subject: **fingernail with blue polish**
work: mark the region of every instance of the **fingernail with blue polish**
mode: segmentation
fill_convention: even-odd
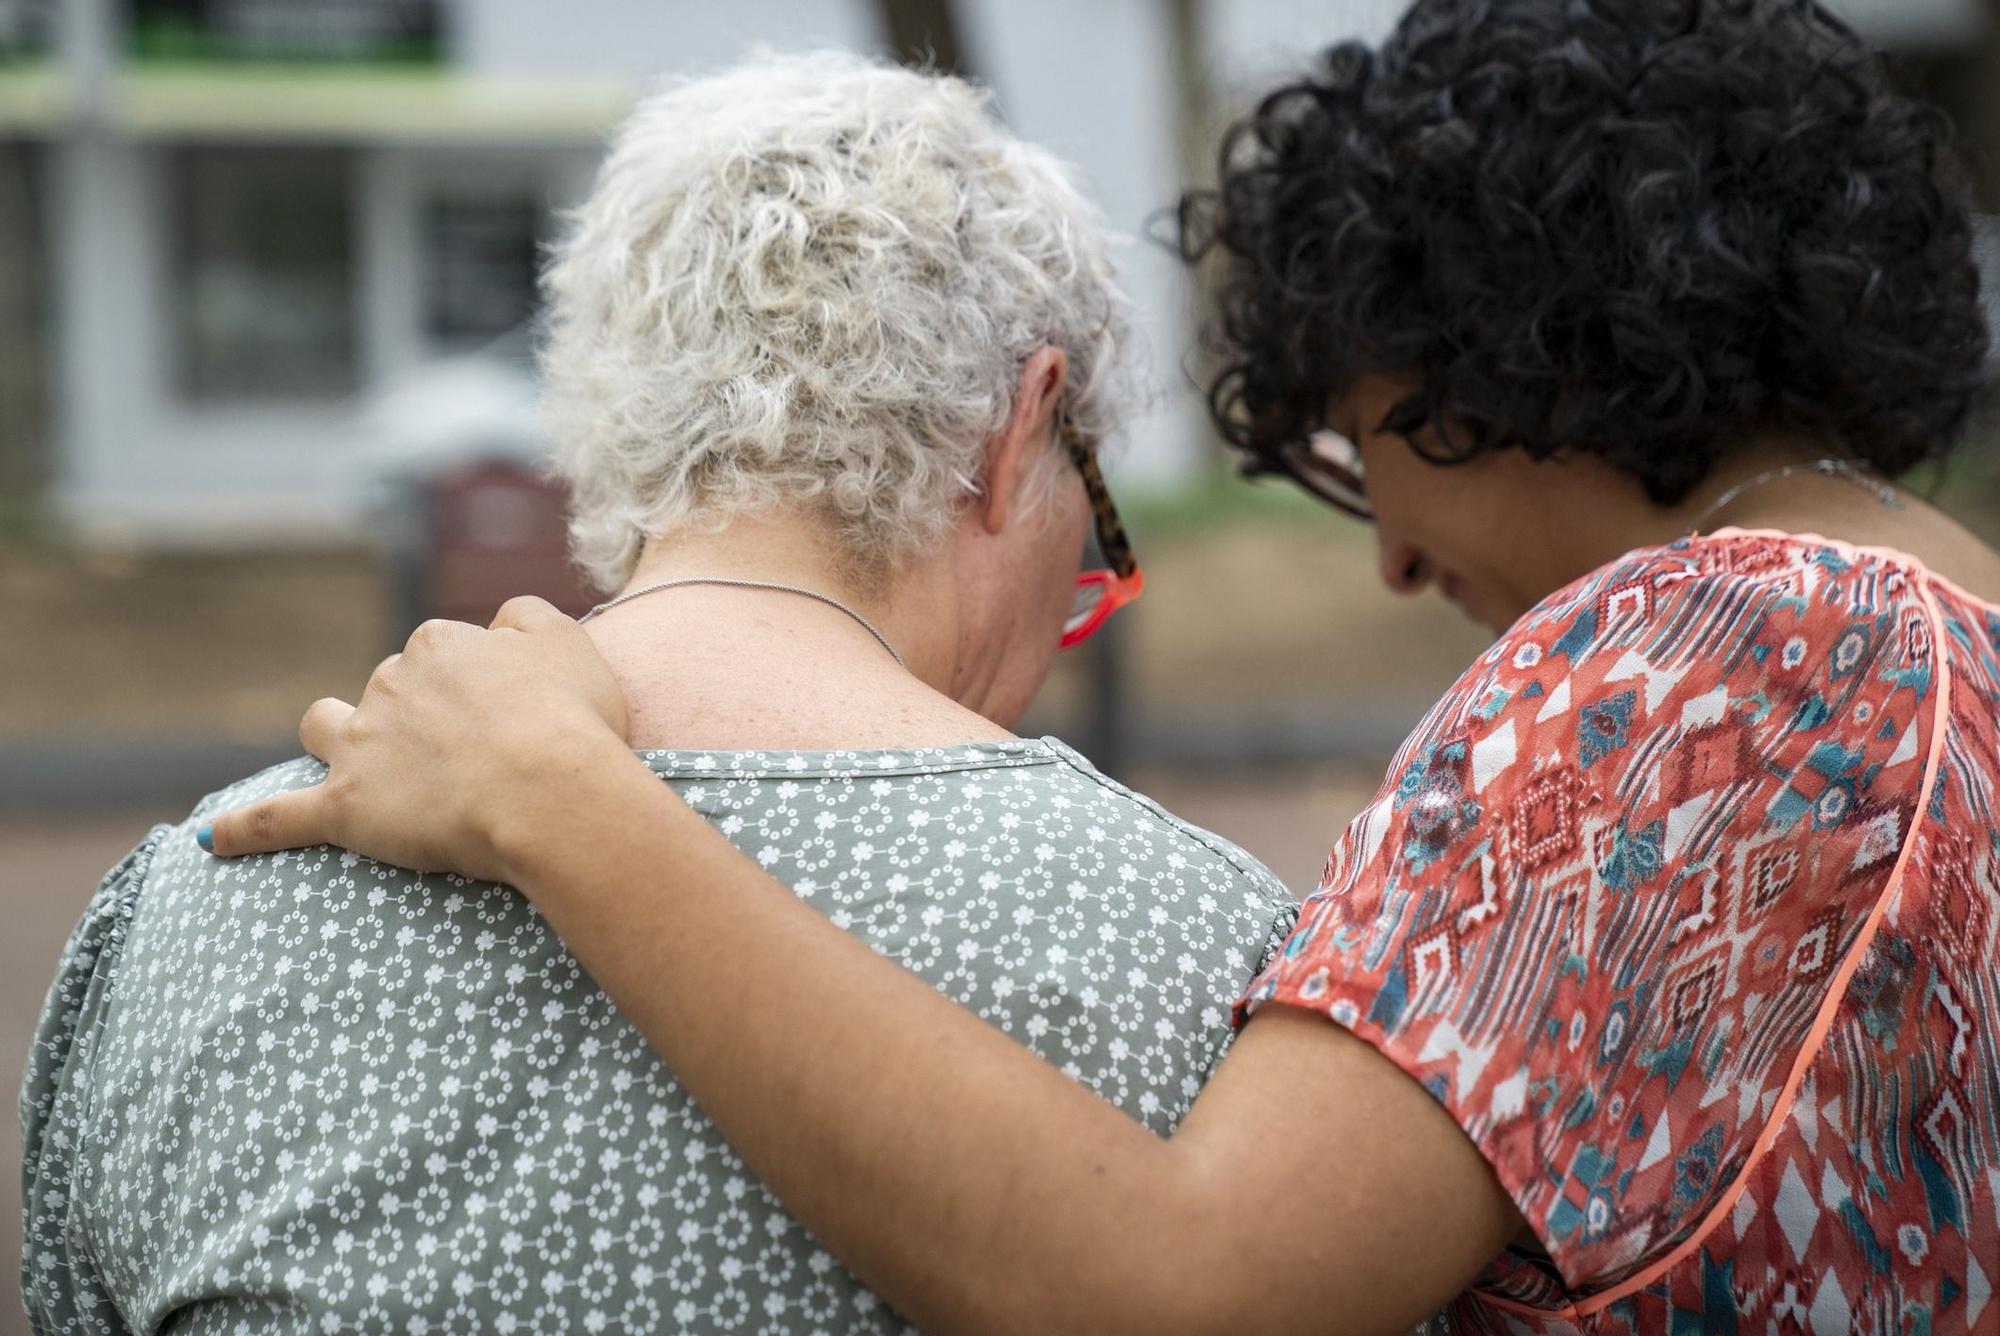
[[[214,828],[212,823],[205,823],[198,828],[195,837],[199,846],[206,851],[213,852],[213,832]]]

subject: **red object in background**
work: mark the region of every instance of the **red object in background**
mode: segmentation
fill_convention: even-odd
[[[574,617],[597,602],[569,558],[565,523],[566,493],[562,484],[521,463],[487,458],[449,469],[428,479],[425,486],[421,594],[422,614],[485,625],[507,599],[524,593],[542,597]]]

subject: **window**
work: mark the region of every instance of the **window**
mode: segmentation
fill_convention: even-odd
[[[456,351],[481,345],[523,326],[533,315],[537,299],[538,248],[545,212],[537,201],[526,199],[439,199],[431,201],[422,220],[425,269],[424,317],[427,336],[442,351]]]
[[[0,64],[15,60],[30,60],[48,55],[52,49],[54,10],[54,0],[0,0]]]
[[[342,149],[201,148],[185,150],[171,158],[176,192],[176,346],[182,354],[181,381],[184,392],[197,401],[287,399],[343,396],[357,388],[357,365],[351,159]]]

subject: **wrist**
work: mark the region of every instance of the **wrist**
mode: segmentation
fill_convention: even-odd
[[[576,864],[582,853],[643,825],[672,794],[644,762],[607,730],[565,739],[559,750],[520,766],[510,786],[511,796],[482,805],[476,815],[479,842],[491,851],[501,877],[539,904],[561,889],[556,872]]]

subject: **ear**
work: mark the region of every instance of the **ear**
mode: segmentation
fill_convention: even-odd
[[[1012,410],[1003,428],[986,442],[984,457],[984,485],[977,502],[982,530],[994,536],[1001,532],[1017,511],[1027,484],[1054,429],[1054,418],[1067,381],[1067,355],[1061,348],[1042,347],[1028,358],[1016,386]]]

